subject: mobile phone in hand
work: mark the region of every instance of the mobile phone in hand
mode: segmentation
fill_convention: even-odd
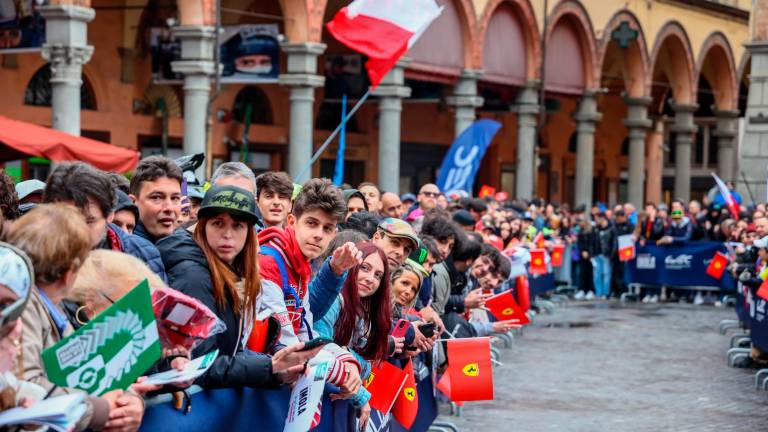
[[[330,343],[333,343],[333,339],[325,337],[318,337],[308,341],[304,343],[304,347],[300,351],[306,351],[314,349],[318,347],[323,346]]]
[[[430,338],[434,335],[435,328],[435,324],[433,323],[427,323],[418,326],[419,330],[425,337]]]
[[[396,323],[391,333],[391,336],[396,337],[405,337],[407,331],[410,324],[408,320],[404,319],[399,319]]]

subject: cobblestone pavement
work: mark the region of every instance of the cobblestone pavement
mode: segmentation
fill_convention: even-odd
[[[674,304],[621,306],[618,302],[602,303],[572,303],[566,308],[557,308],[552,315],[538,316],[535,325],[518,338],[511,349],[503,351],[501,362],[505,364],[495,370],[495,401],[467,403],[460,418],[448,417],[444,408],[440,419],[452,421],[463,431],[511,432],[523,431],[768,431],[768,396],[755,391],[753,385],[754,369],[732,369],[726,365],[725,354],[730,338],[717,333],[719,320],[734,318],[733,309]]]

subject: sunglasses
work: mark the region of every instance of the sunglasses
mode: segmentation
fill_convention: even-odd
[[[430,197],[435,198],[439,196],[441,194],[438,192],[429,192],[425,191],[420,193],[426,197]]]

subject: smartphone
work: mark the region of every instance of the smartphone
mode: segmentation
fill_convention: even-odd
[[[317,347],[323,346],[330,343],[334,343],[333,339],[325,337],[318,337],[308,341],[304,343],[304,347],[299,351],[305,351],[314,349]]]
[[[391,333],[391,336],[396,337],[405,337],[407,331],[410,324],[408,320],[400,319],[395,325]]]
[[[430,338],[434,335],[435,328],[435,324],[433,323],[427,323],[425,324],[419,325],[419,330],[425,337]]]

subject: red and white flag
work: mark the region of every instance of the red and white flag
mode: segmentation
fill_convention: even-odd
[[[350,48],[369,57],[366,66],[372,88],[376,87],[387,73],[418,39],[431,23],[440,15],[442,8],[433,0],[354,0],[351,4],[341,9],[327,25],[329,32],[338,40]]]
[[[623,262],[628,261],[635,258],[635,242],[632,234],[618,236],[619,259]]]
[[[720,193],[723,197],[727,207],[733,218],[738,222],[741,209],[740,210],[740,205],[736,202],[727,186],[715,173],[711,173],[717,185],[718,189]]]

